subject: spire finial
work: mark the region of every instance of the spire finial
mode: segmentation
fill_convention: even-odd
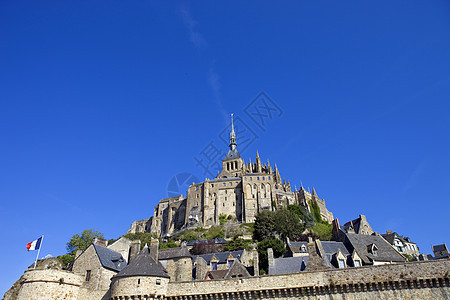
[[[237,144],[236,143],[236,135],[234,130],[233,113],[231,113],[231,124],[230,141],[230,145],[229,145],[231,150],[233,150],[235,149]]]

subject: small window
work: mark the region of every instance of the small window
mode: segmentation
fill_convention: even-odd
[[[227,197],[225,197],[225,202],[227,199]]]
[[[260,180],[259,176],[258,178],[257,176],[257,180]]]
[[[268,197],[267,196],[267,194],[264,194],[264,198]]]
[[[268,177],[269,181],[271,178],[269,175]]]
[[[361,265],[360,261],[359,260],[355,260],[354,262],[354,266],[356,267],[360,267]]]
[[[250,180],[252,180],[252,177],[250,177]]]
[[[139,286],[140,282],[140,280],[139,278],[137,283],[138,283]]]
[[[217,270],[217,264],[219,263],[215,262],[211,262],[212,271],[213,270]]]
[[[265,177],[262,177],[262,180],[265,180]]]
[[[232,268],[231,267],[233,264],[234,260],[228,260],[228,268]]]
[[[211,184],[211,187],[214,187],[214,184]]]
[[[233,184],[234,183],[230,182],[229,185],[232,186]]]
[[[338,264],[339,262],[339,268],[345,268],[345,263],[343,259],[339,259]]]
[[[85,281],[90,281],[91,275],[91,270],[87,270],[86,273]]]
[[[160,285],[161,283],[161,279],[156,279],[156,285]]]
[[[195,190],[198,190],[199,188],[200,187],[196,186]]]

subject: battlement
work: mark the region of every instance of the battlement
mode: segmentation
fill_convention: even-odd
[[[343,299],[343,294],[351,293],[353,294],[364,293],[364,299],[377,299],[383,294],[385,299],[402,299],[407,298],[416,299],[447,299],[450,295],[450,285],[449,280],[450,260],[442,260],[440,261],[431,261],[340,269],[310,272],[305,272],[283,275],[268,275],[256,277],[220,280],[185,282],[174,282],[169,284],[166,298],[171,299],[208,299],[232,299],[277,298],[297,299],[301,296],[313,296],[332,294],[334,299]],[[356,295],[350,299],[358,299]]]

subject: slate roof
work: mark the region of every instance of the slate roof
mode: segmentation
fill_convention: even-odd
[[[238,177],[231,177],[227,178],[220,178],[208,181],[211,183],[221,182],[228,181],[232,181],[239,180],[242,178]]]
[[[291,242],[289,243],[288,244],[289,249],[290,248],[293,253],[308,253],[307,242]],[[305,246],[306,248],[306,250],[304,251],[301,250],[301,246]]]
[[[159,262],[155,262],[155,260],[151,257],[149,247],[146,245],[138,255],[122,270],[118,274],[114,275],[115,278],[119,277],[138,276],[143,276],[162,277],[169,278],[167,272],[164,268]]]
[[[241,158],[240,157],[239,151],[235,148],[234,149],[230,149],[224,159],[223,159],[224,161],[233,159],[237,158]]]
[[[125,268],[127,264],[120,253],[114,251],[96,244],[92,244],[96,252],[102,266],[105,268],[118,272]]]
[[[211,259],[214,255],[219,259],[219,264],[222,263],[226,263],[227,261],[227,259],[230,254],[231,253],[234,257],[240,261],[240,259],[242,255],[244,250],[239,250],[235,251],[227,252],[214,253],[199,255],[192,256],[194,261],[197,257],[200,257],[204,259],[209,266]]]
[[[341,250],[342,254],[346,257],[350,256],[351,255],[348,250],[342,242],[328,241],[321,241],[322,246],[325,252],[326,257],[332,266],[334,267],[331,263],[333,255],[334,254]]]
[[[391,245],[380,236],[374,235],[364,235],[360,234],[348,233],[347,236],[347,241],[351,244],[346,246],[354,248],[358,253],[365,264],[371,264],[372,260],[379,261],[383,261],[404,262],[405,260],[397,251],[393,249]],[[377,252],[377,257],[367,251],[367,246],[371,244],[375,244],[378,249]]]
[[[278,258],[274,259],[274,263],[273,265],[269,265],[269,275],[282,274],[296,273],[300,272],[304,270],[309,260],[309,256],[303,256],[299,257],[294,257]]]
[[[173,258],[186,257],[191,257],[191,255],[187,248],[185,247],[177,247],[179,248],[160,249],[158,255],[159,260],[165,260]]]
[[[223,238],[216,238],[212,240],[215,242],[213,243],[218,244],[225,244],[228,242]],[[194,240],[196,241],[191,241],[186,243],[187,246],[192,246],[197,243],[202,242],[207,242],[210,240]]]
[[[448,252],[446,245],[447,244],[443,244],[439,245],[433,245],[432,248],[433,252],[436,251],[443,251],[447,250]]]

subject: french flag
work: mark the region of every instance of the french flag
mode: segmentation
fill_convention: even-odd
[[[27,247],[28,251],[32,250],[36,250],[40,249],[41,244],[42,240],[42,235],[41,237],[36,240],[35,240],[32,242],[28,243],[26,247]]]

